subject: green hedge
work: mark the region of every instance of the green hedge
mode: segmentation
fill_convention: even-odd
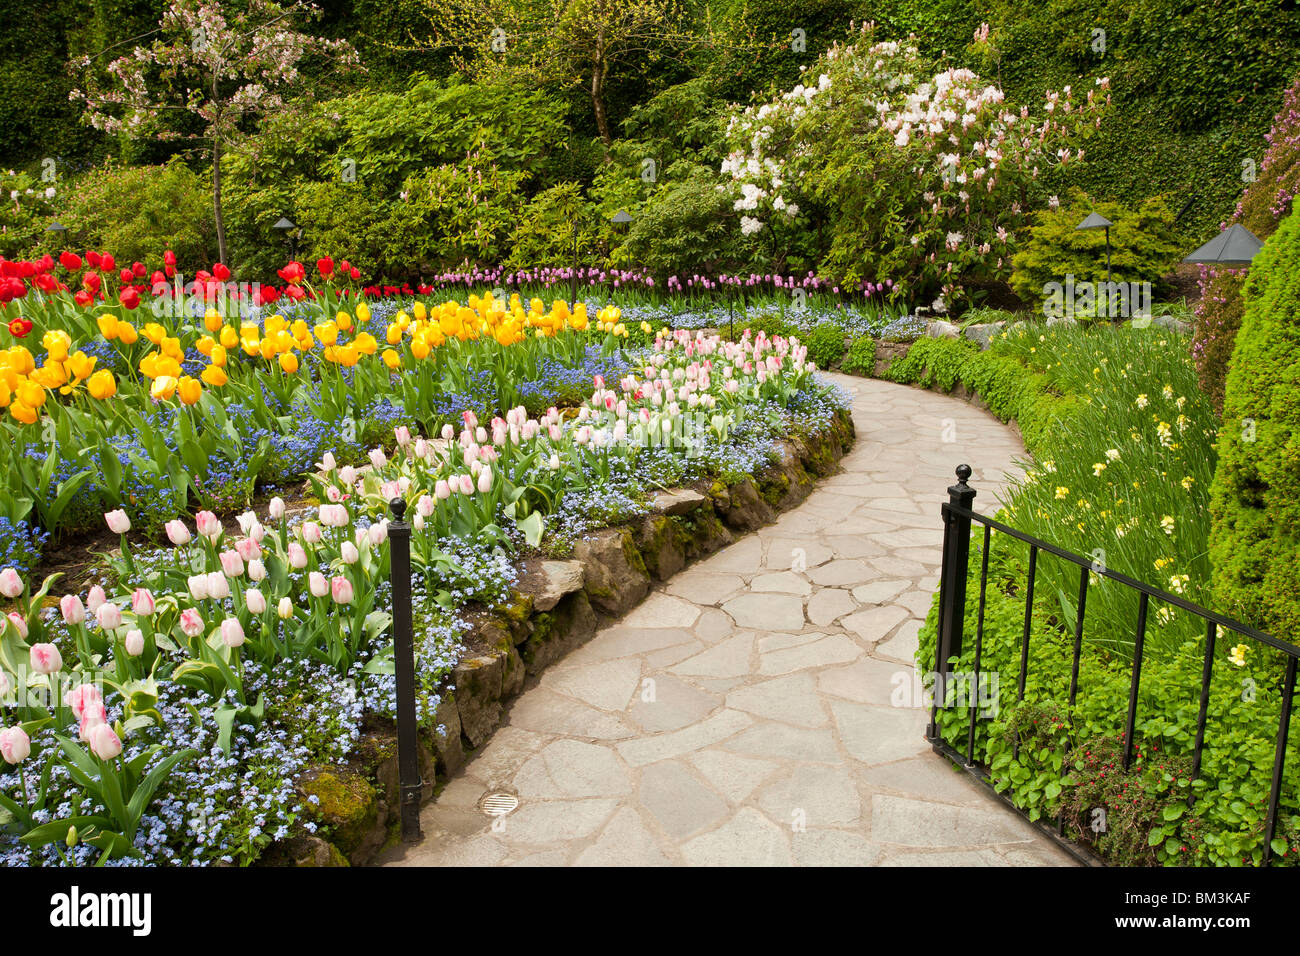
[[[1245,285],[1245,309],[1226,383],[1222,426],[1218,445],[1220,460],[1213,489],[1211,555],[1216,575],[1216,597],[1223,609],[1287,641],[1300,642],[1300,502],[1295,491],[1300,485],[1300,273],[1300,205],[1300,200],[1255,259]]]

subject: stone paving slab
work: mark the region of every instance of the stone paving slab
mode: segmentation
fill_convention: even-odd
[[[1013,432],[986,413],[953,398],[874,380],[832,376],[851,393],[858,440],[837,474],[779,520],[673,577],[624,617],[548,670],[515,701],[506,722],[422,814],[424,842],[388,852],[389,865],[1002,866],[1071,865],[1069,856],[930,749],[923,736],[928,713],[899,699],[912,684],[916,636],[937,584],[942,535],[938,510],[957,463],[971,463],[980,509],[988,509],[1023,448]],[[515,793],[520,808],[496,820],[478,813],[477,803],[489,790]]]

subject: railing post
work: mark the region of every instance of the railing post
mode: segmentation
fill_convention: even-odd
[[[961,654],[962,647],[964,616],[969,559],[971,519],[944,509],[942,513],[945,521],[938,634],[936,640],[936,668],[934,692],[936,709],[946,700],[946,682],[951,669],[950,658]],[[966,483],[973,472],[969,465],[961,464],[956,468],[957,484],[949,487],[949,506],[970,510],[977,492]],[[931,738],[938,738],[937,726],[931,726]]]
[[[402,498],[394,498],[389,502],[393,519],[388,528],[391,551],[391,578],[396,693],[401,835],[403,842],[416,842],[422,838],[419,818],[424,786],[420,771],[415,696],[415,677],[412,614],[410,549],[411,526],[403,520],[407,505]]]

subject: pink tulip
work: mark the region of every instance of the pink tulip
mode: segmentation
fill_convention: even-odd
[[[459,492],[464,495],[472,495],[474,491],[474,481],[470,474],[462,474],[458,476]]]
[[[100,723],[89,732],[89,746],[92,753],[101,760],[107,761],[115,758],[123,751],[122,743],[112,728],[106,723]]]
[[[132,601],[132,610],[139,617],[150,617],[154,614],[156,607],[155,599],[149,590],[145,588],[138,588],[133,592]]]
[[[262,592],[255,588],[250,588],[245,591],[245,603],[251,613],[260,615],[265,612],[267,605],[266,599]]]
[[[376,547],[387,539],[388,531],[387,521],[384,520],[377,523],[370,525],[366,532],[368,541],[372,547]]]
[[[247,571],[250,581],[259,582],[263,580],[267,577],[268,573],[262,560],[256,558],[248,562]]]
[[[445,500],[449,498],[451,494],[451,487],[446,479],[438,479],[435,486],[435,492],[434,497],[439,500]],[[432,508],[430,508],[429,514],[432,515]]]
[[[16,612],[9,612],[8,617],[21,637],[25,640],[28,636],[28,626],[24,617]]]
[[[408,427],[404,426],[399,426],[395,428],[395,437],[398,445],[404,447],[411,442],[411,434]]]
[[[196,516],[196,526],[198,533],[214,542],[223,532],[223,528],[219,519],[210,511],[200,511]]]
[[[421,495],[416,504],[416,510],[418,515],[428,517],[432,515],[436,505],[434,497],[429,495]],[[445,480],[440,480],[441,488],[446,489],[446,484]]]
[[[122,625],[122,611],[115,603],[107,602],[100,606],[96,613],[96,618],[100,627],[106,630],[114,630]]]
[[[288,620],[293,617],[294,611],[292,603],[289,597],[285,596],[280,601],[277,608],[277,614],[283,620]]]
[[[103,704],[102,692],[93,684],[84,683],[79,685],[69,692],[64,698],[66,705],[70,708],[77,719],[81,720],[89,708],[93,713],[94,706]]]
[[[308,557],[304,548],[296,542],[289,543],[287,551],[287,559],[290,566],[294,569],[302,569],[308,564]]]
[[[128,655],[134,657],[140,656],[144,649],[144,637],[142,632],[138,629],[132,629],[128,631],[124,641],[125,649]]]
[[[278,521],[284,517],[286,507],[285,503],[280,497],[276,496],[271,499],[268,505],[268,512],[270,517]]]
[[[321,527],[316,522],[308,521],[301,526],[303,540],[309,543],[318,543],[322,540],[323,534]]]
[[[220,553],[219,557],[223,573],[228,577],[232,578],[244,575],[244,560],[239,551],[235,550],[228,550]]]
[[[166,523],[165,530],[169,540],[174,546],[182,546],[189,543],[192,539],[191,533],[183,521],[176,519]]]
[[[360,557],[357,547],[351,542],[344,542],[340,549],[341,559],[346,564],[354,564]]]
[[[357,477],[357,472],[354,466],[349,465],[339,469],[339,479],[345,486],[350,487],[356,483]]]
[[[79,739],[83,742],[88,742],[92,729],[107,722],[107,716],[103,701],[90,701],[85,704],[79,722]]]
[[[204,632],[205,624],[200,614],[196,609],[191,608],[185,610],[180,616],[180,627],[185,635],[192,638],[198,636]]]
[[[67,594],[60,599],[60,609],[65,623],[72,625],[84,623],[86,616],[86,610],[78,595]]]
[[[231,592],[228,579],[222,572],[214,571],[207,574],[207,585],[209,598],[215,600],[221,600],[230,596]]]
[[[246,637],[241,624],[236,618],[227,618],[220,624],[220,635],[223,642],[227,647],[233,648],[241,646],[245,642]]]
[[[30,739],[21,726],[14,726],[0,730],[0,754],[7,763],[15,765],[26,759],[31,754]]]
[[[478,491],[483,494],[489,493],[492,486],[492,473],[490,467],[484,465],[478,477],[477,486]]]
[[[313,596],[318,597],[323,597],[329,593],[330,589],[329,583],[321,573],[313,571],[309,575],[309,589]]]
[[[203,600],[209,598],[208,581],[206,573],[187,577],[187,583],[190,594],[196,600]]]
[[[345,577],[339,576],[333,578],[330,584],[330,587],[333,599],[337,604],[346,605],[351,603],[354,597],[353,584]]]
[[[6,567],[0,574],[0,594],[9,599],[15,599],[23,593],[25,586],[16,569],[12,567]]]
[[[89,590],[86,606],[88,612],[92,614],[96,613],[101,605],[103,605],[107,599],[104,589],[100,585],[95,585]]]
[[[53,643],[37,643],[30,648],[29,659],[31,670],[37,673],[47,675],[56,673],[62,669],[63,661],[60,653]]]
[[[446,423],[441,430],[441,436],[443,440],[449,442],[453,440],[455,436],[455,431],[452,425]]]
[[[250,561],[261,557],[261,547],[256,538],[250,536],[239,540],[236,545],[235,552],[243,561]]]
[[[120,509],[103,514],[110,531],[117,534],[125,534],[130,530],[131,526],[129,518],[124,510]]]

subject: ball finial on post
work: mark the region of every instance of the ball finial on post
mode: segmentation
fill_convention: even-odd
[[[404,498],[396,497],[389,501],[390,512],[396,521],[402,521],[408,506]]]

